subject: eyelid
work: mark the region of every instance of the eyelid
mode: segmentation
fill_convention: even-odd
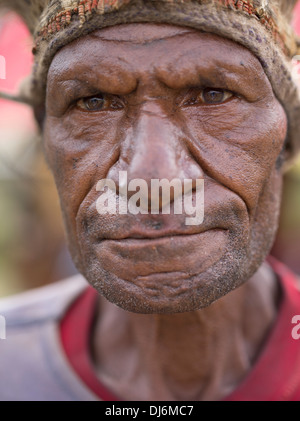
[[[182,105],[187,107],[189,106],[198,105],[196,103],[194,104],[189,103],[191,100],[201,96],[203,100],[203,94],[205,90],[219,91],[223,91],[227,97],[222,102],[210,103],[203,101],[201,104],[200,100],[198,103],[203,105],[204,106],[218,106],[222,105],[226,103],[232,98],[240,98],[241,96],[237,94],[233,91],[223,88],[210,86],[205,86],[207,87],[194,88],[190,88],[185,96],[185,97],[182,102]]]
[[[221,102],[218,104],[222,104],[226,102],[227,102],[228,99],[233,97],[234,95],[234,93],[228,90],[224,89],[216,89],[212,88],[211,90],[219,91],[223,91],[226,98]],[[201,91],[202,97],[203,95],[204,90]],[[215,104],[210,104],[213,105]]]
[[[106,108],[97,110],[89,110],[84,108],[83,106],[81,107],[78,105],[79,103],[90,99],[102,97],[104,102],[107,101],[111,105],[115,100],[116,104],[117,102],[123,106],[124,106],[124,101],[117,95],[107,94],[102,92],[98,92],[95,94],[78,98],[73,101],[71,107],[79,109],[84,112],[94,113],[104,111],[121,109],[122,107],[115,106],[110,106]]]
[[[75,106],[83,111],[92,112],[89,110],[84,108],[84,101],[90,100],[90,99],[94,98],[98,98],[102,96],[102,94],[96,94],[98,95],[94,95],[86,97],[82,97],[73,102],[75,102]],[[103,100],[104,101],[105,101],[104,97]],[[81,102],[81,106],[79,105]]]

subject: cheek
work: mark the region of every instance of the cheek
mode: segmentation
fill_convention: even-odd
[[[47,117],[44,132],[44,149],[46,158],[54,176],[62,207],[63,212],[71,220],[75,221],[78,210],[81,204],[91,190],[96,194],[96,185],[99,180],[105,178],[110,168],[118,158],[119,154],[119,148],[116,142],[117,125],[115,121],[108,119],[100,123],[97,121],[92,121],[88,124],[78,118],[64,118]]]
[[[250,215],[254,213],[265,185],[272,176],[279,155],[282,150],[287,130],[287,121],[284,111],[275,98],[268,106],[247,103],[233,102],[227,113],[215,111],[207,115],[200,115],[194,111],[190,113],[187,127],[193,141],[194,155],[198,157],[199,163],[205,170],[208,175],[239,195],[245,202]]]

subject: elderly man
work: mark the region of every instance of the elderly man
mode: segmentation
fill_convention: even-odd
[[[1,0],[0,4],[10,5],[20,12],[34,35],[35,65],[30,83],[19,99],[32,104],[43,135],[45,156],[54,176],[59,194],[70,251],[81,276],[2,302],[0,310],[7,323],[7,340],[0,342],[0,399],[8,400],[300,400],[300,342],[296,340],[297,327],[293,323],[300,312],[300,295],[297,278],[281,264],[268,257],[277,229],[284,169],[295,155],[299,145],[300,95],[291,67],[291,58],[297,54],[297,44],[289,23],[295,1],[231,0],[179,1],[121,0],[94,1],[88,0],[10,1]],[[178,198],[174,187],[166,200],[171,212],[163,213],[163,197],[159,200],[157,212],[151,212],[150,192],[153,179],[179,180],[185,201],[184,180],[192,180],[192,203],[197,206],[197,180],[204,183],[204,222],[191,225],[186,223],[187,212],[174,212]],[[126,174],[126,181],[144,180],[148,190],[139,196],[138,212],[100,212],[97,203],[101,194],[97,186],[100,180],[109,180],[117,186],[113,193],[118,203],[132,198],[133,192],[119,175]]]

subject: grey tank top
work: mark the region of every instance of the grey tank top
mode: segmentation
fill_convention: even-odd
[[[0,401],[95,401],[100,400],[84,384],[71,367],[66,357],[60,341],[59,332],[59,323],[69,306],[88,285],[85,279],[80,275],[11,297],[0,299],[0,313],[2,324],[2,337],[6,339],[0,339]],[[3,321],[5,321],[5,333],[4,330]]]

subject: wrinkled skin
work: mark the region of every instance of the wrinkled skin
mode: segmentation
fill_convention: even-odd
[[[269,250],[276,230],[282,178],[275,165],[286,135],[286,117],[258,60],[246,49],[219,37],[182,28],[165,30],[164,41],[156,40],[150,32],[118,30],[110,28],[88,36],[66,47],[56,55],[49,70],[45,138],[46,155],[54,174],[61,200],[72,255],[78,267],[95,287],[111,301],[130,311],[141,312],[170,312],[189,311],[208,305],[249,278],[259,267]],[[185,215],[98,215],[95,204],[97,199],[96,183],[101,179],[110,178],[118,182],[118,171],[128,171],[128,179],[175,178],[205,179],[205,216],[203,224],[193,227],[184,225]],[[217,88],[234,92],[234,96],[223,103],[212,105],[192,102],[202,88]],[[111,94],[102,110],[90,112],[73,105],[74,101],[100,93]]]
[[[88,280],[109,302],[102,302],[96,332],[111,339],[104,344],[95,338],[94,345],[99,374],[112,389],[126,399],[218,399],[235,387],[251,365],[276,314],[276,282],[262,264],[272,245],[277,227],[282,185],[280,158],[287,132],[287,119],[257,58],[244,47],[215,35],[170,25],[132,24],[100,30],[66,46],[56,54],[49,69],[44,132],[45,154],[57,184],[71,253],[78,268]],[[198,226],[185,226],[185,215],[98,215],[96,208],[98,193],[95,186],[100,179],[109,178],[118,182],[118,171],[128,171],[128,179],[143,178],[149,183],[152,178],[204,179],[205,191],[204,223]],[[239,333],[230,338],[224,333],[236,329]],[[222,359],[214,358],[216,349],[222,349]],[[178,343],[184,344],[179,353],[173,353]],[[230,376],[229,385],[223,381],[228,371]],[[121,309],[136,313],[150,313],[146,316],[125,312]],[[155,338],[150,352],[149,337]],[[122,330],[116,328],[118,321],[122,320]],[[121,384],[122,373],[129,380]],[[135,387],[137,380],[141,384],[138,392]],[[135,374],[128,375],[129,366]],[[122,359],[116,350],[122,350]]]

